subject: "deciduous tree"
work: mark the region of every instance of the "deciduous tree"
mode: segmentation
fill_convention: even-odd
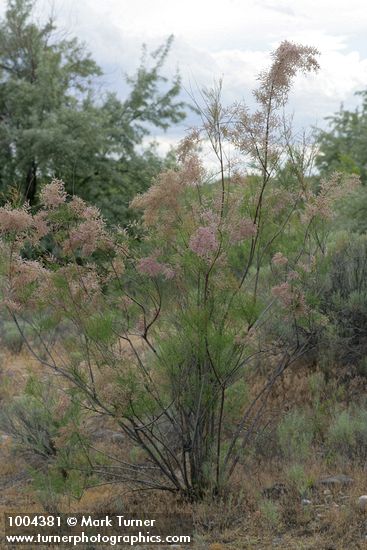
[[[123,219],[132,196],[149,185],[151,179],[165,164],[152,147],[143,153],[137,149],[153,127],[163,129],[183,119],[185,105],[177,99],[180,89],[180,80],[177,75],[170,83],[161,73],[172,42],[172,36],[168,41],[149,56],[145,49],[140,66],[134,76],[128,78],[130,92],[123,102],[112,92],[97,98],[95,85],[102,72],[77,38],[62,37],[51,17],[45,24],[36,23],[32,17],[33,0],[9,0],[5,17],[0,25],[0,185],[3,191],[13,184],[21,189],[26,200],[33,204],[40,186],[52,177],[64,178],[69,192],[77,192],[85,198],[97,202],[110,217]]]

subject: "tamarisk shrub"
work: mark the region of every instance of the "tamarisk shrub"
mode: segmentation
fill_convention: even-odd
[[[222,492],[259,427],[269,395],[278,377],[308,349],[314,312],[302,290],[302,279],[311,273],[327,241],[327,225],[334,201],[347,191],[350,182],[340,176],[334,176],[329,194],[326,182],[319,193],[309,187],[306,171],[309,167],[308,148],[291,140],[290,127],[282,114],[295,73],[317,70],[316,49],[284,42],[275,50],[270,68],[261,74],[255,96],[258,108],[252,114],[242,103],[225,109],[220,102],[220,86],[203,93],[202,128],[190,132],[177,149],[177,168],[162,173],[145,194],[136,197],[131,205],[142,212],[142,223],[133,230],[108,230],[97,209],[74,197],[67,197],[62,182],[55,180],[41,192],[42,209],[34,216],[27,207],[16,209],[6,206],[0,210],[3,294],[2,303],[22,331],[21,319],[33,328],[33,340],[25,336],[27,345],[43,364],[65,378],[77,391],[84,408],[113,418],[138,452],[131,453],[131,461],[118,459],[117,465],[103,468],[118,481],[133,482],[142,487],[177,492],[193,500]],[[254,395],[245,390],[249,373],[255,374],[261,362],[264,384]],[[200,150],[209,142],[219,166],[216,173],[206,170]],[[293,327],[297,337],[292,340],[283,336],[279,326]],[[290,165],[292,177],[282,178],[285,164]],[[61,342],[49,346],[49,338],[62,335]]]

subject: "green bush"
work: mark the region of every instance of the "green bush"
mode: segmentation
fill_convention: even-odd
[[[59,499],[61,495],[70,495],[78,499],[84,491],[86,480],[91,481],[90,462],[86,451],[88,444],[86,438],[81,435],[79,430],[80,420],[80,404],[76,403],[74,395],[59,391],[53,385],[51,380],[38,380],[34,377],[30,377],[23,394],[4,407],[0,415],[0,429],[11,435],[16,449],[22,452],[27,459],[34,488],[37,492],[42,503],[49,512],[56,512]]]
[[[259,508],[262,516],[268,524],[270,528],[274,529],[278,527],[280,523],[281,517],[279,509],[279,505],[268,499],[265,499],[261,501]]]
[[[308,489],[312,486],[312,478],[308,477],[303,466],[299,464],[293,464],[288,468],[287,473],[287,477],[289,482],[294,490],[298,493],[304,497],[307,496]]]
[[[358,460],[364,461],[367,453],[367,409],[355,407],[335,413],[334,417],[327,433],[327,444],[330,451],[343,458]]]
[[[16,354],[21,352],[24,342],[23,338],[15,325],[13,321],[4,321],[4,322],[1,328],[0,337],[2,345],[11,352]]]
[[[367,235],[349,235],[342,233],[337,236],[333,251],[329,254],[327,270],[318,283],[321,296],[320,310],[329,320],[329,327],[320,346],[328,356],[329,362],[334,359],[340,363],[357,365],[362,364],[367,354]]]
[[[278,426],[277,432],[280,449],[285,458],[299,462],[306,460],[310,454],[314,433],[313,425],[311,419],[302,411],[295,410],[287,413]]]

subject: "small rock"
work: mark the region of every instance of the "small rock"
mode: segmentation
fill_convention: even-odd
[[[361,511],[367,511],[367,495],[363,495],[358,498],[358,506]]]
[[[353,483],[354,483],[354,479],[350,477],[343,474],[322,478],[316,481],[315,485],[329,486],[330,487],[344,485],[349,485]]]
[[[303,506],[308,506],[312,504],[311,500],[303,498],[301,502]]]

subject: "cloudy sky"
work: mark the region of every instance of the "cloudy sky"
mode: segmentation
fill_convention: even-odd
[[[175,41],[165,68],[168,77],[179,68],[185,88],[195,90],[212,84],[214,80],[223,77],[225,102],[242,99],[251,101],[251,89],[256,85],[256,74],[269,63],[269,52],[285,39],[317,47],[321,53],[319,74],[297,79],[292,97],[291,109],[295,111],[297,124],[303,126],[324,124],[324,117],[336,111],[342,101],[348,108],[356,105],[355,91],[367,88],[367,12],[364,0],[125,0],[38,0],[39,12],[44,15],[52,8],[59,25],[86,42],[95,59],[105,71],[105,85],[118,91],[122,98],[126,92],[123,75],[134,71],[138,64],[143,43],[153,50],[173,32]],[[164,145],[173,142],[184,132],[185,124],[158,138]],[[0,12],[4,12],[6,1],[0,0]]]

